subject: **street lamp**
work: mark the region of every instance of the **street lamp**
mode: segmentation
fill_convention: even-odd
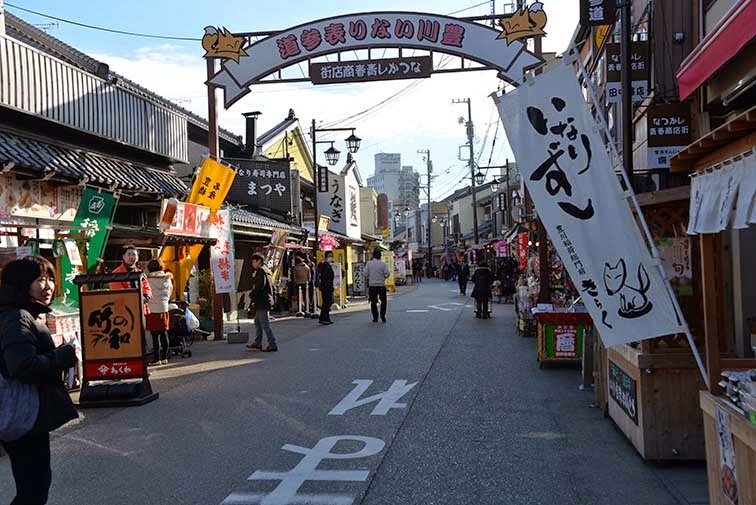
[[[320,191],[320,178],[317,161],[317,144],[322,143],[329,143],[330,147],[324,152],[328,164],[332,166],[338,162],[340,151],[333,146],[334,141],[317,141],[317,132],[351,131],[351,135],[344,140],[350,153],[356,153],[359,149],[362,139],[358,137],[354,134],[354,128],[316,128],[316,119],[312,119],[310,135],[312,142],[313,169],[315,173],[316,183],[316,192],[314,204],[315,220],[315,245],[314,249],[316,252],[319,248],[319,228],[318,194]]]
[[[478,171],[474,176],[476,185],[480,186],[484,183],[485,179],[485,174],[481,173],[483,172],[479,170]]]
[[[500,181],[496,179],[493,179],[490,184],[491,191],[494,193],[497,193],[499,189],[499,187]]]

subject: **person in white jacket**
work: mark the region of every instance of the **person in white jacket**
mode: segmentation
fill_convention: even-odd
[[[169,342],[167,332],[169,328],[170,318],[168,305],[173,291],[173,277],[171,273],[164,271],[164,263],[159,259],[153,259],[148,264],[147,268],[148,272],[146,277],[152,292],[152,296],[148,303],[150,313],[146,316],[146,328],[152,335],[154,358],[150,365],[168,364]]]
[[[377,322],[379,314],[377,305],[380,298],[380,315],[381,319],[385,324],[386,320],[387,301],[386,280],[390,275],[389,269],[387,264],[381,260],[381,251],[376,249],[373,253],[373,259],[368,262],[364,271],[364,275],[368,288],[373,322]]]

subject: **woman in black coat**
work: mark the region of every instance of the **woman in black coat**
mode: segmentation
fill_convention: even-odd
[[[481,262],[472,277],[474,285],[472,296],[476,301],[476,318],[481,318],[486,319],[490,318],[490,312],[488,311],[489,301],[492,296],[492,285],[494,281],[494,276],[492,272],[488,267],[487,262]]]
[[[49,433],[78,416],[77,412],[62,382],[62,371],[74,366],[77,360],[74,347],[69,344],[56,348],[47,327],[38,319],[41,314],[50,312],[49,306],[53,298],[55,280],[53,266],[43,257],[31,256],[10,262],[3,270],[0,279],[0,372],[5,378],[36,386],[39,397],[39,409],[35,423],[29,432],[15,441],[1,443],[9,457],[16,486],[16,496],[11,505],[34,505],[46,503],[51,482],[50,451]]]

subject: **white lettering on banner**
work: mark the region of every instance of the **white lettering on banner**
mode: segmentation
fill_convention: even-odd
[[[212,218],[210,238],[214,238],[218,241],[211,249],[211,263],[215,288],[215,293],[230,293],[235,292],[235,266],[234,253],[232,245],[231,218],[229,210],[219,210]]]
[[[548,233],[581,295],[606,346],[610,347],[623,343],[682,332],[682,328],[657,264],[652,258],[634,219],[609,157],[584,98],[573,67],[562,64],[498,99],[499,113],[525,182]]]
[[[258,503],[262,505],[320,504],[352,505],[353,497],[342,495],[296,495],[299,489],[306,481],[365,482],[369,475],[369,470],[320,470],[316,468],[325,460],[347,460],[364,458],[376,455],[385,448],[384,440],[372,437],[346,435],[322,438],[312,449],[289,444],[283,445],[282,450],[304,455],[303,459],[289,472],[265,471],[255,471],[247,480],[281,481],[277,487],[267,495],[238,493],[230,494],[221,505],[236,505]],[[341,442],[355,442],[364,444],[361,450],[355,452],[337,453],[331,452]]]
[[[417,382],[408,384],[406,380],[395,380],[391,386],[387,391],[361,399],[360,398],[367,390],[373,382],[372,380],[356,380],[352,383],[356,385],[350,393],[339,402],[327,415],[341,415],[350,410],[365,405],[376,402],[378,403],[370,414],[373,416],[378,415],[383,416],[387,414],[390,409],[402,409],[406,408],[406,403],[396,403],[401,398],[417,385]]]

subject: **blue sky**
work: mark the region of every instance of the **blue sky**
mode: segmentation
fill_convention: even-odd
[[[328,124],[375,105],[395,93],[401,94],[386,106],[354,123],[346,123],[340,126],[355,126],[364,144],[356,158],[365,177],[373,172],[373,156],[379,152],[400,152],[403,165],[412,165],[421,172],[424,166],[417,149],[430,149],[437,177],[433,182],[433,199],[441,198],[464,184],[465,162],[457,160],[458,146],[466,142],[464,127],[456,123],[457,116],[466,115],[466,107],[451,104],[452,99],[470,97],[476,129],[475,149],[481,165],[499,165],[512,156],[488,94],[497,88],[499,81],[492,72],[468,72],[434,76],[406,89],[413,81],[349,84],[319,87],[306,83],[256,86],[248,96],[220,115],[221,126],[243,134],[242,111],[261,110],[261,129],[269,128],[284,118],[293,107],[305,129],[313,118]],[[7,10],[34,24],[47,23],[51,20],[15,9],[9,4],[93,25],[134,32],[183,37],[201,37],[205,25],[225,26],[232,31],[278,30],[326,17],[357,12],[397,10],[446,14],[462,10],[456,16],[489,15],[492,4],[474,0],[332,1],[307,2],[290,0],[261,0],[214,2],[188,0],[131,0],[127,2],[99,2],[79,0],[12,0],[6,3]],[[206,117],[207,107],[204,97],[204,63],[199,42],[151,39],[112,34],[62,23],[49,34],[107,63],[116,71]],[[543,50],[560,52],[565,49],[578,21],[579,0],[542,0],[549,18]],[[505,2],[496,1],[497,13],[501,13]],[[345,152],[342,142],[335,146]]]

